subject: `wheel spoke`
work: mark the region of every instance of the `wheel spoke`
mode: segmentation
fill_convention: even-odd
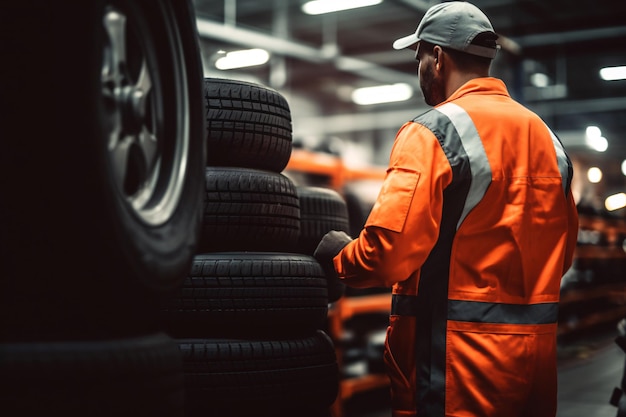
[[[116,85],[119,86],[126,67],[126,17],[123,15],[115,11],[111,11],[104,17],[104,25],[109,37],[111,44],[111,66],[110,71]]]
[[[146,60],[143,60],[141,70],[136,84],[134,90],[135,98],[133,102],[135,114],[140,115],[141,125],[138,135],[137,141],[145,160],[148,171],[150,173],[158,156],[158,143],[155,131],[154,121],[152,117],[152,108],[153,104],[150,92],[152,87],[152,83]]]
[[[103,19],[103,24],[108,38],[108,42],[104,49],[103,65],[101,77],[102,95],[108,116],[105,122],[105,128],[109,133],[108,149],[112,156],[118,184],[123,184],[128,155],[118,155],[122,153],[128,153],[128,146],[121,143],[122,126],[123,122],[119,94],[127,78],[125,73],[126,57],[126,42],[125,38],[126,26],[126,17],[115,10],[108,10]],[[120,159],[125,160],[120,163]]]
[[[152,87],[152,82],[145,58],[142,63],[142,66],[136,86],[140,90],[147,96],[149,94]]]
[[[158,141],[155,135],[151,132],[144,126],[138,137],[138,144],[144,157],[146,164],[147,171],[147,175],[150,176],[158,159]]]
[[[129,160],[130,148],[133,142],[133,137],[127,136],[115,142],[113,147],[108,149],[111,159],[115,181],[120,190],[124,190]]]

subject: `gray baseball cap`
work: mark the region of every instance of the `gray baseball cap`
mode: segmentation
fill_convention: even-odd
[[[398,50],[410,47],[422,40],[440,46],[487,58],[494,58],[498,48],[472,44],[472,42],[477,35],[485,32],[493,34],[497,38],[493,28],[487,16],[477,7],[469,2],[459,1],[454,1],[437,4],[429,8],[420,22],[415,33],[396,40],[393,44],[393,48]]]

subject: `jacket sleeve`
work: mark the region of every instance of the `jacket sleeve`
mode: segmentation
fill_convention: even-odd
[[[347,285],[358,288],[371,287],[389,287],[398,282],[405,280],[418,271],[434,246],[438,238],[443,206],[443,191],[452,180],[452,170],[441,146],[432,132],[420,124],[408,122],[399,130],[391,153],[389,167],[380,192],[360,235],[347,245],[333,260],[338,275]]]

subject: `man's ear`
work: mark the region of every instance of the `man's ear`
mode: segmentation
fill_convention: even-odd
[[[435,66],[436,70],[440,70],[443,64],[442,60],[443,56],[443,51],[441,47],[437,45],[433,48],[433,53]]]

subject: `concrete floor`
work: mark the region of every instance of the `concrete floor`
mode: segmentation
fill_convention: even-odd
[[[614,342],[617,332],[614,327],[598,334],[584,335],[577,339],[562,342],[559,353],[559,367],[558,371],[559,383],[558,406],[557,417],[617,417],[617,409],[608,403],[614,389],[619,385],[624,372],[625,354]],[[344,409],[345,417],[390,417],[390,413],[387,389],[369,392],[354,397],[346,404]]]
[[[619,386],[624,370],[625,354],[614,342],[589,354],[589,356],[559,367],[559,388],[557,417],[616,417],[617,409],[609,404],[609,400],[614,388]]]

